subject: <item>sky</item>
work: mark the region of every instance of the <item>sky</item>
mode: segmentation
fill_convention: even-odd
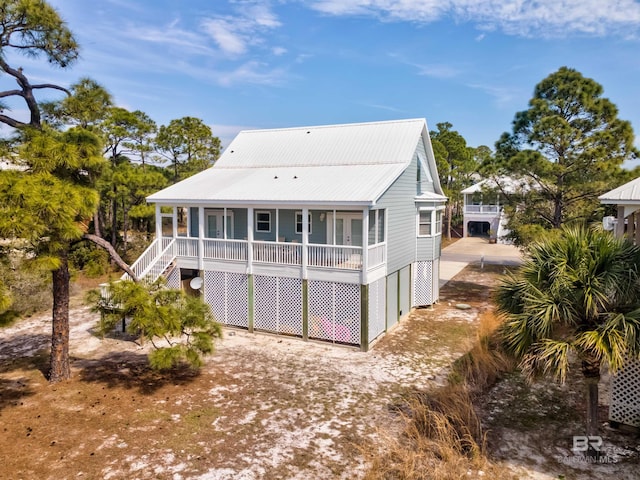
[[[81,47],[81,58],[68,69],[51,68],[44,59],[8,57],[32,79],[68,85],[87,75],[109,89],[119,107],[144,111],[160,125],[187,115],[202,118],[226,146],[241,129],[291,127],[425,117],[431,130],[440,122],[449,122],[464,136],[470,146],[493,145],[502,132],[510,130],[515,113],[526,109],[536,84],[562,66],[571,67],[604,86],[604,95],[618,106],[620,118],[630,121],[640,136],[640,0],[133,0],[49,0],[73,31]]]

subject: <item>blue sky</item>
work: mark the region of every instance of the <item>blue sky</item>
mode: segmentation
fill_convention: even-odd
[[[186,115],[201,117],[227,145],[239,129],[266,128],[425,117],[433,130],[438,122],[450,121],[472,146],[493,145],[503,131],[509,130],[515,113],[526,108],[536,83],[563,65],[572,67],[602,84],[608,97],[620,108],[620,118],[629,120],[640,134],[640,2],[629,0],[387,0],[50,0],[76,35],[82,48],[81,59],[68,70],[50,69],[44,60],[20,58],[19,63],[30,77],[67,85],[84,76],[91,76],[110,90],[119,106],[144,111],[161,124]]]

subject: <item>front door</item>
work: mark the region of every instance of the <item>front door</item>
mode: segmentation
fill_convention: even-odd
[[[362,246],[362,214],[358,213],[336,213],[335,226],[335,245],[358,246]],[[329,221],[328,224],[328,243],[333,243],[333,221]],[[331,220],[331,216],[328,218]]]
[[[224,210],[206,210],[206,216],[207,238],[225,238],[225,224],[223,220],[224,214]],[[226,227],[226,239],[233,239],[233,212],[227,210]]]

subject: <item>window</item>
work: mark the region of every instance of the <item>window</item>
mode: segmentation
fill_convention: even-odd
[[[265,232],[267,233],[271,231],[271,212],[267,211],[256,211],[255,218],[256,216],[256,223],[255,228],[256,232]]]
[[[303,228],[303,221],[302,212],[296,212],[296,215],[295,220],[296,218],[295,233],[298,234],[302,234]],[[312,232],[312,217],[310,212],[308,215],[308,233],[311,234]]]
[[[419,221],[418,236],[428,236],[432,235],[432,211],[419,211]]]
[[[442,224],[443,210],[420,210],[418,216],[418,237],[437,235],[441,234],[442,228]]]

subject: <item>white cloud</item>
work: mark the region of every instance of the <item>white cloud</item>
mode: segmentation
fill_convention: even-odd
[[[406,21],[426,23],[449,17],[456,21],[475,23],[478,28],[488,30],[499,29],[508,34],[524,36],[563,36],[573,33],[602,36],[612,34],[634,35],[640,28],[640,3],[636,0],[540,0],[534,1],[512,0],[319,0],[313,0],[310,7],[318,11],[333,15],[370,15],[391,21]]]
[[[232,71],[224,72],[219,72],[216,77],[218,83],[222,86],[227,87],[231,87],[237,84],[253,84],[274,86],[281,85],[286,74],[284,70],[280,68],[271,69],[264,63],[256,61],[250,61],[241,65]]]
[[[234,56],[245,54],[250,47],[264,43],[264,35],[269,31],[282,26],[275,14],[270,10],[268,5],[253,3],[248,6],[244,4],[238,10],[237,16],[226,15],[207,18],[202,23],[202,27],[224,53]]]
[[[277,56],[281,56],[287,53],[287,49],[283,47],[275,47],[272,49],[272,53]]]

